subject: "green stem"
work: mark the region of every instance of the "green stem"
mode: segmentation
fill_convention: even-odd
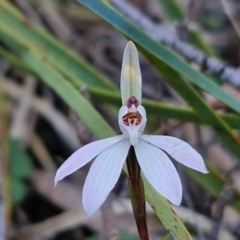
[[[134,215],[138,230],[139,236],[141,240],[150,240],[149,236],[148,231],[146,220],[146,211],[145,200],[144,187],[142,179],[140,173],[140,167],[137,161],[134,149],[131,145],[127,160],[127,166],[129,175],[128,180],[130,196]]]

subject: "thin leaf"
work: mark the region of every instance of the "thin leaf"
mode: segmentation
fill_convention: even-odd
[[[30,177],[29,176],[33,169],[33,166],[31,160],[27,154],[24,151],[21,146],[21,142],[19,140],[15,139],[10,139],[10,163],[11,185],[11,199],[14,205],[18,204],[23,201],[27,194],[29,189],[28,188],[24,181],[25,180]]]
[[[32,51],[28,51],[22,55],[22,56],[26,63],[28,63],[31,68],[35,70],[35,71],[47,85],[48,85],[74,110],[85,123],[94,133],[98,138],[102,138],[109,137],[115,135],[115,133],[112,129],[106,122],[97,112],[89,102],[68,82],[56,71],[52,68],[50,66],[48,62],[43,62],[41,54]]]
[[[170,205],[168,201],[164,198],[159,195],[148,182],[144,177],[144,184],[146,200],[147,200],[154,210],[154,211],[159,218],[162,222],[165,228],[170,232],[174,234],[177,238],[178,239],[182,239],[191,240],[192,238],[191,236],[186,229],[184,225],[180,220],[174,211],[172,210]]]
[[[57,41],[43,30],[43,29],[32,26],[24,16],[20,14],[17,10],[7,2],[3,0],[0,6],[0,28],[9,30],[13,36],[21,41],[27,41],[38,50],[45,54],[45,58],[47,58],[51,64],[61,72],[71,81],[78,87],[84,86],[84,84],[97,86],[106,88],[111,89],[116,89],[116,86],[99,72],[93,70],[87,62],[83,59],[78,56],[72,51]],[[95,75],[99,75],[96,80]],[[1,30],[0,35],[1,37]]]
[[[90,9],[98,15],[104,19],[121,32],[125,35],[132,39],[136,44],[143,47],[152,57],[157,59],[165,63],[171,70],[175,70],[176,72],[181,74],[194,84],[218,99],[237,112],[240,113],[240,102],[233,97],[229,95],[222,89],[217,85],[211,81],[202,74],[191,67],[184,61],[170,50],[163,46],[159,43],[155,41],[131,22],[113,9],[99,0],[94,0],[90,1],[86,0],[77,0],[77,1]],[[179,84],[182,82],[179,80]],[[175,81],[178,81],[176,78]]]
[[[174,21],[182,21],[184,18],[184,11],[179,2],[175,0],[167,0],[169,1],[161,0],[157,0],[157,1],[160,5],[162,9],[164,14],[170,19]]]

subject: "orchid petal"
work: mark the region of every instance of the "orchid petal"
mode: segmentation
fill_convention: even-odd
[[[147,142],[146,142],[139,138],[139,143],[134,146],[135,151],[139,164],[144,175],[149,182],[155,189],[159,193],[166,198],[172,203],[176,205],[180,205],[182,197],[182,187],[180,179],[178,174],[173,164],[166,154],[160,149]]]
[[[83,187],[83,206],[86,212],[89,216],[96,212],[104,202],[108,195],[115,185],[119,177],[124,163],[127,157],[128,152],[130,147],[130,143],[126,138],[110,147],[104,151],[96,158],[91,167],[88,174]]]
[[[109,138],[101,140],[95,141],[84,146],[79,149],[72,154],[60,167],[57,172],[54,181],[56,187],[57,182],[61,180],[65,177],[69,175],[80,168],[86,164],[107,148],[124,139],[124,135],[118,135],[120,136],[116,136]]]
[[[140,68],[139,64],[138,53],[136,48],[133,42],[129,41],[126,46],[124,50],[123,58],[122,63],[121,78],[121,82],[120,86],[122,99],[122,105],[125,105],[129,98],[133,96],[137,99],[140,104],[141,104],[142,94],[142,80]]]
[[[177,138],[169,136],[159,136],[147,135],[143,135],[140,137],[144,140],[161,149],[168,153],[172,158],[184,165],[188,167],[203,173],[208,173],[208,171],[200,154],[195,150],[187,143]]]

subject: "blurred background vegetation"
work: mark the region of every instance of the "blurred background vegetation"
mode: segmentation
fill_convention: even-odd
[[[102,1],[96,0],[14,0],[10,1],[2,0],[0,4],[0,188],[0,239],[127,239],[138,239],[128,194],[126,174],[123,173],[114,190],[100,211],[89,219],[81,207],[81,191],[89,166],[85,167],[53,187],[53,180],[56,170],[73,151],[90,141],[120,133],[117,122],[117,115],[120,104],[119,82],[123,49],[128,39],[135,41],[140,53],[140,62],[143,80],[143,105],[147,108],[148,122],[146,132],[154,134],[164,134],[178,137],[185,140],[202,154],[210,171],[209,175],[203,175],[176,165],[182,180],[184,191],[182,205],[178,207],[172,207],[146,184],[146,199],[153,208],[147,207],[149,228],[152,239],[190,239],[189,232],[193,239],[219,239],[223,240],[240,239],[240,140],[239,136],[240,122],[240,75],[238,68],[240,61],[240,21],[239,16],[240,4],[233,0],[121,0]]]

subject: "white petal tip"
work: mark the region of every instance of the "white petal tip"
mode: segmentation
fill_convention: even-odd
[[[55,181],[54,179],[54,187],[58,186],[57,185],[58,181]]]
[[[207,174],[211,172],[206,169],[202,171],[203,174]]]
[[[199,158],[195,158],[195,165],[194,167],[190,166],[189,167],[195,170],[204,174],[208,174],[209,172],[204,162],[204,161],[200,155],[198,154],[200,156]]]
[[[192,169],[195,170],[204,174],[208,174],[210,171],[206,168],[205,164],[204,166],[198,168]]]
[[[182,194],[179,196],[174,196],[168,197],[164,196],[171,204],[176,206],[180,206],[182,201]]]
[[[59,177],[59,171],[57,171],[57,172],[54,179],[54,187],[56,187],[58,182],[63,179],[63,177],[62,179],[60,175]]]
[[[90,217],[96,212],[94,212],[86,211],[85,209],[86,214]]]
[[[136,52],[137,50],[135,44],[131,41],[128,41],[125,48],[127,49],[128,48],[133,48]]]
[[[165,196],[163,197],[166,198],[167,201],[171,204],[175,206],[180,206],[182,201],[182,196],[180,199],[179,197],[175,199],[174,200],[171,196],[171,199]]]
[[[87,205],[89,204],[84,204],[83,202],[83,207],[86,214],[90,217],[94,214],[95,214],[95,212],[99,209],[93,209],[92,206]]]
[[[176,206],[180,206],[182,201],[181,198],[180,200],[174,201],[171,203]]]

